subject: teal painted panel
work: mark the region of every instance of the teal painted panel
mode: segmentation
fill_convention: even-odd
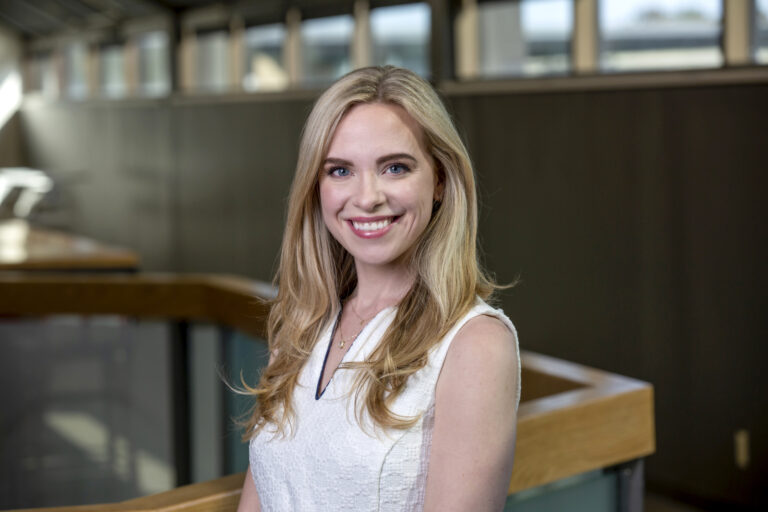
[[[235,330],[225,342],[225,373],[230,383],[236,387],[242,387],[240,378],[241,374],[247,384],[253,386],[257,383],[261,369],[268,363],[268,348],[265,340],[253,338]],[[246,470],[248,465],[248,455],[247,444],[241,441],[242,430],[235,425],[235,420],[243,417],[250,409],[254,400],[249,396],[240,395],[228,389],[224,403],[227,422],[227,427],[224,433],[225,437],[225,475]]]
[[[618,507],[617,484],[617,476],[615,472],[598,470],[568,478],[549,484],[510,495],[507,500],[504,510],[506,512],[616,512]]]

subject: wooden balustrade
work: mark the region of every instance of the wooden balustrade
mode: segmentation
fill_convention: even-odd
[[[515,466],[509,488],[510,493],[549,483],[569,476],[647,456],[655,450],[652,386],[640,381],[541,355],[523,351],[522,398],[519,410]],[[272,288],[268,285],[233,276],[155,274],[116,275],[52,275],[0,274],[0,315],[95,314],[118,314],[144,318],[167,318],[220,323],[254,336],[263,336]],[[164,493],[113,504],[45,509],[60,512],[79,510],[92,511],[164,510],[206,512],[235,510],[244,475],[240,474],[175,489]]]

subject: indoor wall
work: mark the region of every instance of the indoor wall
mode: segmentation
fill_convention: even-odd
[[[759,379],[768,350],[764,349],[766,259],[761,197],[766,185],[764,142],[768,139],[768,84],[689,86],[537,93],[451,94],[447,99],[476,164],[481,200],[480,229],[484,260],[500,282],[521,281],[499,295],[502,306],[518,327],[522,347],[650,381],[656,388],[657,453],[647,461],[650,485],[710,500],[745,504],[768,500],[762,479],[768,469],[768,400]],[[312,94],[227,98],[181,98],[72,103],[27,99],[20,113],[20,127],[28,165],[50,171],[62,186],[62,227],[139,251],[145,270],[234,273],[268,281],[274,272],[287,196],[301,127],[314,98]],[[750,432],[752,458],[746,468],[738,468],[734,461],[734,433],[741,428]]]

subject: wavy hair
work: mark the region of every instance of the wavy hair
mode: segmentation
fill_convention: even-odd
[[[244,386],[257,399],[246,424],[245,439],[250,438],[267,424],[272,424],[279,435],[286,435],[296,419],[292,399],[302,368],[324,328],[338,316],[341,300],[354,290],[356,279],[353,258],[328,232],[321,215],[318,181],[319,173],[335,130],[343,116],[355,105],[380,102],[401,106],[422,128],[427,151],[432,157],[444,187],[442,199],[411,255],[410,265],[415,271],[415,281],[399,304],[395,317],[378,346],[365,362],[343,363],[342,368],[357,369],[355,402],[359,421],[367,411],[376,426],[387,428],[407,428],[415,423],[417,417],[402,417],[392,412],[390,406],[404,388],[410,376],[426,365],[429,352],[472,306],[476,297],[488,298],[496,287],[479,266],[476,247],[477,227],[477,203],[473,169],[468,153],[443,104],[431,85],[410,71],[390,66],[357,69],[341,78],[320,96],[309,115],[302,134],[296,170],[289,197],[287,217],[278,270],[274,279],[279,291],[272,305],[268,321],[268,337],[271,361],[264,370],[256,387]]]

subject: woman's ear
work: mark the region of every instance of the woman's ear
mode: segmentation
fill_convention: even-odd
[[[433,201],[438,202],[438,203],[442,201],[444,192],[445,184],[445,174],[441,166],[436,168],[435,177],[435,185],[434,190]]]

